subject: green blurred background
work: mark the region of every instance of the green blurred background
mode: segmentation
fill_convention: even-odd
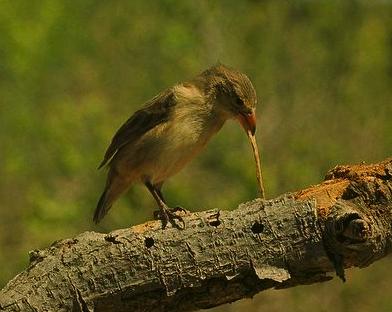
[[[105,172],[96,169],[115,130],[144,102],[166,87],[191,77],[218,61],[244,71],[252,80],[258,93],[258,139],[261,146],[266,188],[268,198],[318,183],[329,168],[339,164],[362,162],[376,162],[392,155],[392,1],[147,1],[66,1],[52,0],[30,1],[0,1],[0,270],[0,287],[28,264],[28,250],[45,247],[55,240],[70,237],[87,230],[106,231],[143,222],[151,218],[156,203],[142,186],[135,186],[119,201],[99,227],[92,224],[92,214],[104,184]],[[207,150],[178,175],[166,183],[165,192],[169,202],[194,210],[213,208],[234,209],[238,203],[257,197],[257,191],[252,154],[246,136],[237,124],[229,121],[208,146]],[[284,290],[263,292],[254,298],[216,308],[211,311],[288,311],[326,311],[333,307],[335,311],[392,311],[392,274],[390,257],[362,270],[349,270],[346,285],[338,281]]]

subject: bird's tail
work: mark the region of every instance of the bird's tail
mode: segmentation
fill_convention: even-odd
[[[107,193],[108,195],[108,191],[106,188],[105,190],[102,194],[99,200],[94,214],[93,220],[97,225],[107,213],[111,207],[112,205],[112,201],[109,201],[108,198]]]
[[[115,171],[110,171],[108,177],[105,189],[100,198],[97,205],[94,215],[93,220],[97,225],[100,221],[107,213],[116,199],[130,187],[130,184],[128,180],[122,178],[121,176],[117,175]]]

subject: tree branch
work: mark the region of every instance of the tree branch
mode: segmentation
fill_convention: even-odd
[[[258,199],[242,204],[234,211],[212,210],[184,215],[186,227],[183,231],[172,227],[162,230],[160,222],[152,221],[127,229],[116,230],[108,234],[86,232],[74,238],[55,242],[49,248],[30,252],[30,265],[25,271],[15,277],[0,293],[0,311],[189,311],[212,307],[247,297],[269,288],[282,288],[331,280],[334,272],[344,280],[344,269],[354,266],[364,267],[391,252],[392,220],[392,158],[378,164],[368,165],[339,166],[329,171],[324,182],[293,194],[287,194],[272,200],[263,201]]]

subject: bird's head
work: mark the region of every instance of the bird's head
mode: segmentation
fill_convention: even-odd
[[[211,82],[214,90],[215,101],[222,113],[226,115],[227,118],[237,119],[247,133],[249,132],[254,136],[256,129],[256,118],[255,111],[257,100],[256,92],[250,80],[245,74],[229,68],[223,65],[217,65],[207,70],[205,73]]]
[[[256,164],[256,174],[259,185],[260,193],[261,197],[264,198],[264,189],[262,180],[260,159],[255,136],[256,126],[256,117],[255,113],[257,98],[255,90],[250,80],[245,74],[229,68],[220,64],[210,68],[201,74],[201,81],[205,89],[212,99],[209,102],[213,104],[218,112],[226,119],[234,118],[238,120],[246,132],[251,144]]]

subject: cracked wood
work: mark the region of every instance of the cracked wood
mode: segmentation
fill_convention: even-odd
[[[126,229],[117,230],[107,234],[85,232],[74,238],[55,242],[49,248],[30,252],[30,264],[28,268],[9,282],[0,293],[0,311],[190,311],[214,306],[251,296],[270,287],[282,288],[325,281],[333,278],[334,272],[344,280],[344,269],[353,266],[364,267],[391,252],[392,196],[392,159],[373,165],[339,166],[328,172],[325,182],[298,192],[284,195],[272,200],[257,199],[241,205],[233,211],[213,210],[183,215],[187,227],[183,230],[169,228],[162,230],[159,222],[152,221]]]

